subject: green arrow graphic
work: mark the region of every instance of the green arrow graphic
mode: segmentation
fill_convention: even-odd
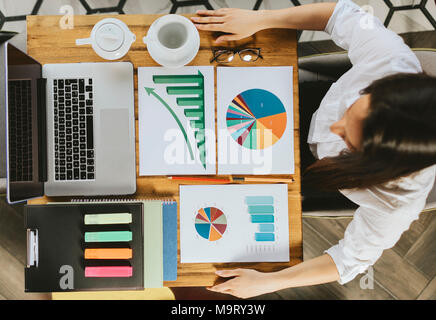
[[[179,127],[183,134],[192,160],[194,159],[194,157],[190,143],[188,139],[187,134],[184,128],[179,119],[170,106],[154,91],[156,89],[148,87],[144,87],[148,95],[152,95],[158,99],[165,107],[170,113],[176,121]]]

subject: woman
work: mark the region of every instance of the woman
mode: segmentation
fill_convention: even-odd
[[[221,44],[226,41],[239,40],[266,28],[286,28],[326,31],[336,44],[347,50],[353,67],[331,86],[312,118],[308,139],[311,151],[318,160],[307,169],[303,177],[304,183],[317,185],[327,190],[336,189],[359,206],[353,218],[338,244],[325,251],[323,255],[278,272],[264,273],[246,269],[216,271],[220,277],[234,277],[209,289],[246,298],[287,288],[312,285],[336,281],[343,284],[349,281],[375,263],[385,249],[390,248],[398,241],[401,235],[420,214],[435,180],[436,148],[436,79],[423,74],[419,62],[413,53],[396,34],[386,29],[377,18],[370,16],[349,0],[340,0],[336,3],[320,3],[278,10],[255,11],[236,9],[221,9],[214,11],[197,11],[199,17],[191,18],[199,30],[226,32],[215,41]]]

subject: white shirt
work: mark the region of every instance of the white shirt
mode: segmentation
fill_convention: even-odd
[[[330,131],[330,126],[341,118],[346,110],[360,97],[359,92],[375,80],[391,74],[403,72],[416,73],[422,71],[419,61],[410,49],[397,34],[385,28],[377,18],[366,13],[350,0],[339,0],[325,30],[336,44],[347,51],[353,67],[332,85],[312,118],[308,140],[315,157],[337,156],[347,146],[341,138]],[[408,176],[379,186],[362,189],[339,190],[348,198],[359,206],[345,232],[344,237],[338,244],[325,251],[334,260],[340,276],[339,283],[344,284],[376,262],[384,250],[393,247],[400,237],[418,217],[425,205],[426,199],[433,186],[436,172],[436,166],[431,166]]]

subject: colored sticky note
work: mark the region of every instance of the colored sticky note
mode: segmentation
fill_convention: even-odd
[[[86,248],[85,251],[85,259],[113,259],[117,260],[118,259],[131,259],[132,257],[132,249],[128,248]]]
[[[132,222],[132,217],[131,213],[113,213],[109,214],[86,214],[84,217],[84,224],[86,225],[101,224],[128,224]]]
[[[85,232],[85,242],[125,242],[132,241],[132,232],[130,231],[104,231],[102,232]]]
[[[85,277],[131,277],[133,273],[133,268],[130,266],[108,266],[90,267],[86,266],[88,267],[85,267]]]

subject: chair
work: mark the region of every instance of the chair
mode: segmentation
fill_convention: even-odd
[[[299,68],[299,83],[304,84],[308,82],[322,82],[335,81],[352,66],[346,51],[333,53],[317,54],[299,58],[298,64]],[[325,209],[324,200],[329,198],[320,192],[319,196],[311,199],[302,199],[311,205],[306,205],[306,210],[303,205],[303,216],[352,216],[355,210],[344,206],[343,208]],[[412,49],[421,63],[422,69],[428,74],[432,76],[436,76],[436,49],[426,49],[420,48],[418,49]],[[436,184],[435,184],[427,199],[425,210],[431,210],[436,208]]]

